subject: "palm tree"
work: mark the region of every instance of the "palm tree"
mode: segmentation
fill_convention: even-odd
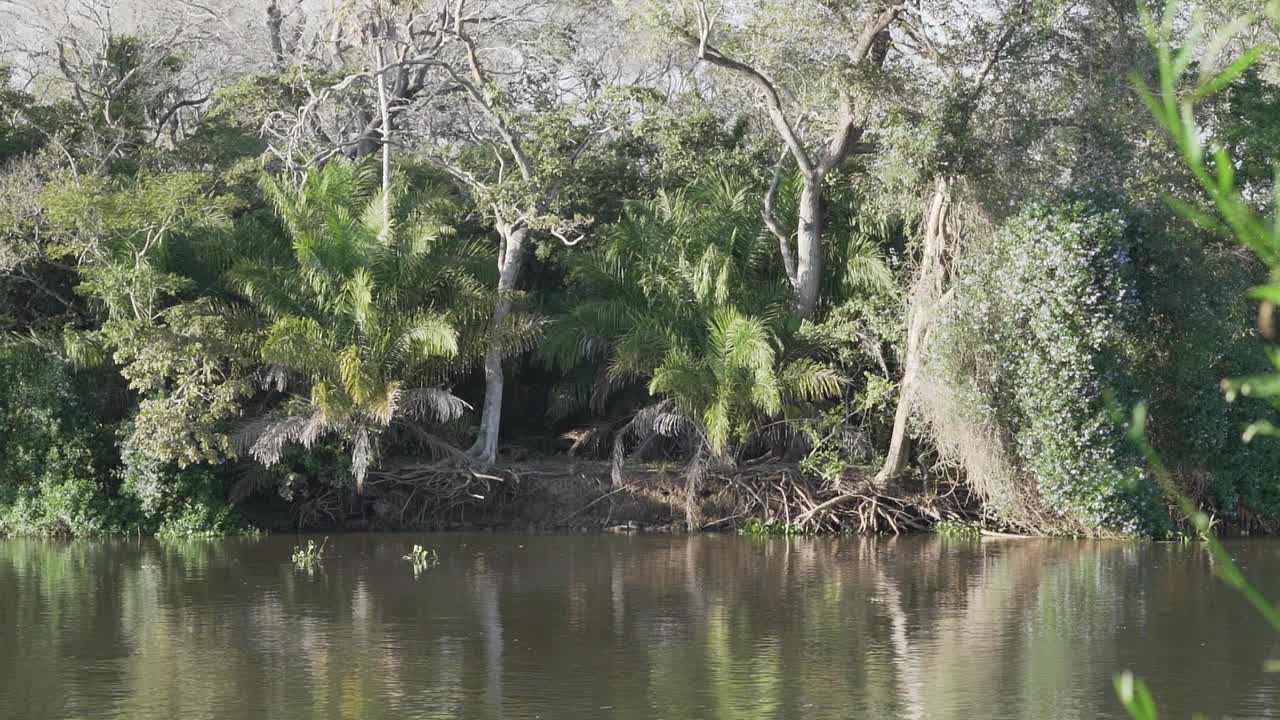
[[[235,285],[269,322],[260,350],[262,361],[275,370],[272,377],[298,381],[299,391],[275,411],[250,423],[241,436],[241,446],[265,465],[276,463],[289,443],[310,447],[321,438],[336,437],[350,452],[357,492],[361,492],[369,467],[376,462],[380,435],[395,421],[449,421],[457,418],[469,407],[441,384],[475,358],[475,350],[460,343],[459,329],[482,323],[489,292],[481,274],[490,264],[482,245],[459,238],[443,220],[455,206],[449,186],[430,181],[413,196],[400,180],[385,198],[372,165],[333,161],[314,172],[296,190],[269,176],[260,185],[275,209],[291,243],[292,252],[286,259],[249,258],[231,270]]]
[[[633,395],[641,387],[656,401],[635,414],[614,440],[615,452],[621,452],[626,436],[641,444],[656,435],[686,439],[698,461],[708,456],[725,462],[730,446],[750,434],[761,419],[784,413],[788,406],[836,396],[843,382],[835,371],[809,359],[787,357],[782,339],[790,333],[790,289],[774,264],[775,249],[766,236],[749,181],[715,174],[675,193],[661,193],[651,201],[633,204],[599,247],[575,262],[570,275],[582,296],[550,324],[541,351],[546,361],[567,371],[593,365],[604,369],[593,377],[570,378],[581,385],[564,389],[561,396],[604,406],[612,395]]]

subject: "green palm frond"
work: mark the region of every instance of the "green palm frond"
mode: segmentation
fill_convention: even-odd
[[[371,405],[385,401],[379,392],[381,383],[377,366],[373,367],[366,363],[361,346],[353,344],[343,347],[338,354],[338,367],[342,390],[353,401],[353,405]]]
[[[289,268],[266,264],[256,260],[243,260],[232,267],[228,275],[231,285],[266,316],[273,319],[284,315],[304,313],[305,300],[299,299],[301,294],[296,275],[291,276]]]
[[[642,318],[635,322],[623,335],[613,337],[608,374],[611,379],[616,381],[642,378],[663,361],[664,356],[671,352],[679,343],[679,336],[671,334],[669,326],[650,318]]]
[[[265,361],[296,369],[302,373],[324,377],[332,376],[337,366],[332,339],[318,321],[312,318],[293,316],[287,316],[277,320],[269,329],[261,351],[262,357]]]
[[[550,390],[546,412],[546,418],[554,421],[566,419],[572,415],[598,407],[597,395],[601,401],[606,400],[610,389],[607,381],[601,386],[599,372],[593,372],[592,368],[583,366],[578,368],[559,382],[555,383]]]
[[[343,288],[344,302],[347,306],[347,311],[354,320],[357,328],[364,332],[369,323],[371,314],[375,312],[373,305],[374,301],[373,295],[375,290],[373,278],[366,269],[362,268],[352,273],[345,283]]]
[[[779,382],[786,400],[793,403],[822,401],[839,398],[848,380],[834,368],[808,358],[803,358],[786,364],[779,372]]]
[[[390,381],[374,392],[369,393],[368,398],[363,401],[364,411],[378,426],[387,427],[400,410],[401,398],[401,381]]]
[[[744,371],[754,376],[773,372],[775,353],[772,335],[760,319],[741,315],[733,308],[726,308],[719,311],[710,321],[711,328],[709,345],[726,367]]]
[[[405,326],[395,339],[391,357],[402,363],[427,360],[435,358],[455,356],[459,352],[458,336],[456,330],[446,318],[438,314],[423,311],[413,317]]]
[[[857,291],[892,293],[897,289],[897,282],[878,243],[866,236],[854,234],[847,245],[845,272],[845,281],[849,288]]]
[[[666,354],[661,364],[654,369],[648,388],[652,395],[670,398],[674,401],[678,409],[690,416],[696,417],[704,412],[703,406],[707,404],[717,388],[716,378],[702,358],[681,349],[674,349]]]
[[[682,431],[694,442],[707,442],[715,455],[724,455],[729,444],[745,436],[758,418],[783,412],[784,400],[793,397],[781,376],[780,334],[789,328],[790,289],[776,267],[778,251],[759,214],[761,189],[749,178],[713,174],[683,189],[659,192],[647,201],[628,204],[620,221],[601,234],[601,243],[591,252],[576,254],[570,261],[569,276],[578,294],[564,311],[553,317],[538,356],[563,372],[606,365],[605,377],[613,397],[632,397],[617,391],[630,386],[663,400],[664,413],[683,419]],[[585,372],[566,396],[563,403],[581,406]],[[818,388],[800,387],[803,396],[825,393],[829,378],[821,374]],[[651,420],[636,415],[629,427],[645,427]]]
[[[398,200],[395,188],[389,191],[379,189],[363,207],[359,220],[359,228],[366,234],[377,239],[383,246],[389,246],[396,242],[394,208]]]
[[[728,397],[718,393],[705,410],[703,414],[703,422],[712,452],[716,454],[722,454],[734,429],[734,410]]]
[[[503,356],[513,356],[534,350],[542,339],[546,321],[542,316],[526,311],[517,311],[510,314],[500,326],[492,329],[491,340],[495,341]]]
[[[378,456],[381,433],[397,419],[448,422],[460,416],[468,406],[445,389],[425,386],[430,382],[442,381],[480,356],[483,343],[463,343],[459,327],[471,330],[466,336],[483,338],[484,322],[493,300],[486,252],[473,240],[457,237],[446,220],[458,208],[456,191],[432,180],[412,194],[398,177],[387,196],[382,195],[378,173],[368,164],[334,161],[315,170],[296,188],[270,176],[260,183],[288,236],[291,254],[239,261],[229,274],[247,302],[272,321],[259,351],[264,361],[308,385],[310,415],[295,412],[260,433],[252,454],[265,462],[278,455],[281,443],[312,441],[319,427],[338,436],[350,451],[358,488]]]
[[[109,352],[107,348],[98,337],[89,332],[67,328],[62,335],[63,345],[63,352],[72,365],[81,368],[94,368],[99,367],[106,363]]]

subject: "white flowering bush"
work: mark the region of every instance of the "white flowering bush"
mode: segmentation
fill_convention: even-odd
[[[1120,211],[1094,209],[1082,203],[1057,207],[1032,206],[1016,216],[970,254],[933,348],[948,383],[965,386],[977,405],[970,409],[976,419],[998,426],[1011,465],[1019,475],[1029,478],[1043,508],[1073,524],[1131,534],[1158,533],[1162,517],[1152,485],[1142,476],[1128,441],[1107,417],[1102,390],[1110,388],[1124,395],[1133,384],[1126,370],[1139,344],[1132,230]]]

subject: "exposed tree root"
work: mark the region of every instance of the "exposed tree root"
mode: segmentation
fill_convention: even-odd
[[[621,470],[608,461],[551,460],[500,466],[448,463],[393,465],[371,473],[363,495],[342,511],[333,497],[321,496],[304,506],[307,514],[297,519],[301,525],[392,528],[514,527],[540,529],[598,529],[607,527],[731,531],[753,520],[773,523],[792,532],[894,534],[924,531],[944,520],[979,520],[980,506],[961,484],[946,479],[920,491],[879,491],[873,488],[870,473],[849,475],[834,483],[815,479],[789,464],[765,463],[743,467],[721,467],[673,465],[630,465]]]
[[[790,529],[805,532],[854,532],[862,534],[896,534],[927,530],[942,520],[972,520],[978,518],[978,506],[960,486],[948,486],[945,493],[926,491],[896,493],[874,489],[870,474],[843,478],[839,483],[824,483],[799,472],[797,468],[783,465],[765,465],[748,472],[710,474],[722,485],[717,501],[733,509],[735,517],[779,521]]]

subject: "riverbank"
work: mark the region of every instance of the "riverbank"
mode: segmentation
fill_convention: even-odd
[[[403,464],[372,474],[360,496],[336,489],[298,504],[287,518],[273,514],[270,508],[243,508],[253,524],[274,530],[442,530],[503,529],[631,532],[749,531],[775,534],[798,533],[896,534],[929,531],[940,523],[969,523],[979,516],[980,504],[963,486],[943,481],[918,482],[881,491],[872,488],[870,472],[852,471],[835,482],[813,478],[794,464],[770,463],[744,467],[691,469],[682,463],[615,466],[606,460],[542,459],[499,466],[471,466],[451,464]]]

